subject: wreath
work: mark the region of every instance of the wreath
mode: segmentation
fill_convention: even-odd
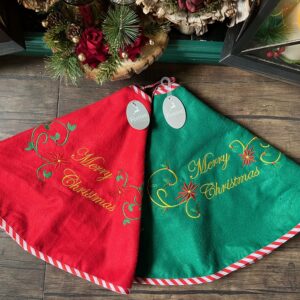
[[[53,50],[53,55],[46,60],[46,68],[50,71],[54,78],[65,77],[75,84],[81,76],[93,79],[100,84],[106,81],[127,78],[142,71],[151,64],[161,55],[168,42],[168,23],[155,21],[152,16],[146,16],[135,6],[113,3],[107,3],[99,0],[87,1],[83,4],[77,5],[66,0],[59,2],[52,6],[47,17],[42,23],[47,29],[44,37],[45,43]]]

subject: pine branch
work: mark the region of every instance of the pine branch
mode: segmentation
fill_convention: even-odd
[[[102,85],[105,82],[111,80],[112,76],[114,75],[118,68],[121,64],[121,60],[120,60],[119,56],[115,56],[113,55],[106,61],[100,64],[100,67],[98,73],[97,71],[96,81],[97,83]]]
[[[109,59],[102,63],[101,63],[98,71],[96,77],[96,81],[97,83],[102,85],[105,82],[111,80],[112,76],[113,76],[117,69],[121,64],[121,61],[118,55],[112,55]]]
[[[150,35],[154,35],[159,32],[169,32],[170,30],[170,26],[171,26],[169,21],[160,22],[156,21],[152,21],[144,25],[143,32],[146,36]]]
[[[56,80],[60,78],[60,77],[65,79],[66,81],[70,80],[72,84],[76,85],[77,82],[80,77],[82,77],[83,73],[78,60],[75,56],[70,54],[66,56],[65,53],[61,52],[56,52],[58,53],[55,53],[50,57],[46,60],[46,70],[51,74],[52,78]]]
[[[67,25],[63,23],[59,23],[46,31],[44,35],[44,40],[48,47],[52,49],[58,50],[64,52],[62,51],[70,52],[73,46],[74,46],[72,42],[67,39],[66,34]]]
[[[139,19],[137,14],[129,6],[123,5],[117,5],[109,8],[106,19],[104,20],[102,29],[106,40],[108,44],[112,47],[116,49],[124,48],[125,46],[130,44],[135,41],[139,34],[140,30]]]
[[[284,38],[287,32],[287,28],[285,24],[284,25],[284,20],[282,16],[278,15],[274,16],[270,15],[261,26],[256,34],[255,39],[258,42],[265,45],[273,44],[277,43],[284,42]]]

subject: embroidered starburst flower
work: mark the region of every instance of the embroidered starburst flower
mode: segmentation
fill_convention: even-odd
[[[241,157],[243,162],[243,166],[245,166],[246,164],[246,166],[250,165],[254,162],[255,162],[254,152],[253,148],[248,149],[247,147],[242,154],[240,154]]]
[[[182,200],[181,203],[184,202],[185,202],[192,198],[192,199],[196,200],[196,190],[198,187],[198,185],[193,184],[195,183],[190,182],[189,184],[184,183],[182,190],[178,193],[178,195],[176,199],[180,199]]]
[[[49,162],[55,166],[57,168],[61,166],[63,164],[69,163],[68,162],[61,153],[50,153],[49,156]]]

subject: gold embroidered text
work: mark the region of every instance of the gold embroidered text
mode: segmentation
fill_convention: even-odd
[[[74,192],[79,194],[83,197],[90,200],[109,211],[113,212],[116,206],[115,205],[99,196],[96,192],[91,189],[82,186],[82,183],[79,176],[76,174],[74,170],[68,168],[64,170],[64,176],[62,179],[62,184]]]
[[[102,181],[106,179],[108,179],[112,177],[112,173],[104,168],[103,165],[105,163],[105,159],[103,157],[97,156],[96,156],[92,153],[90,153],[88,148],[83,147],[83,148],[78,149],[76,153],[71,156],[72,159],[78,162],[83,166],[84,166],[93,171],[98,173],[100,175],[97,177],[97,181]]]
[[[256,166],[255,170],[252,170],[248,173],[246,173],[240,176],[228,179],[225,183],[221,185],[217,182],[213,182],[204,184],[200,187],[200,192],[208,199],[212,199],[217,196],[218,196],[231,189],[235,188],[240,185],[247,182],[247,181],[251,180],[260,175],[260,171]]]
[[[230,154],[227,153],[217,157],[212,153],[211,152],[206,154],[205,154],[202,159],[200,157],[197,161],[195,160],[190,161],[188,165],[188,171],[191,173],[190,178],[192,179],[196,179],[199,175],[203,174],[212,169],[220,165],[222,170],[226,170],[230,158]]]

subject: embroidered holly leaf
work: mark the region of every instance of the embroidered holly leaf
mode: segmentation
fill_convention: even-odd
[[[131,203],[128,207],[128,209],[131,213],[133,210],[134,205],[135,206],[134,202],[132,205]]]
[[[43,172],[43,176],[47,179],[51,178],[52,174],[51,170],[50,172],[47,172],[45,169]]]
[[[34,149],[34,143],[33,142],[29,142],[28,145],[28,147],[24,149],[27,151],[30,151]]]
[[[131,220],[127,218],[123,220],[123,225],[125,225],[130,224]]]
[[[50,129],[50,125],[49,124],[45,124],[44,126],[46,130],[49,130]]]
[[[51,137],[49,138],[55,142],[59,140],[60,139],[60,135],[61,134],[57,133],[53,136],[49,136]]]
[[[116,175],[116,181],[118,182],[123,179],[123,176],[122,175],[118,175],[117,177]]]
[[[75,124],[72,125],[72,124],[68,122],[67,124],[67,128],[72,132],[73,131],[77,128],[77,125]]]

